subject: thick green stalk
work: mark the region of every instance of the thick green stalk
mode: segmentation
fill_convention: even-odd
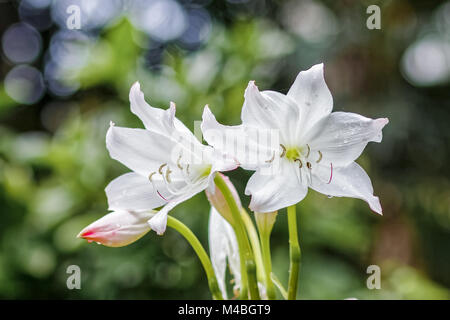
[[[172,228],[179,232],[190,244],[198,256],[202,264],[207,276],[208,280],[209,287],[212,294],[213,299],[218,300],[223,300],[223,298],[220,290],[218,284],[211,262],[208,255],[200,242],[193,232],[184,224],[182,222],[171,216],[168,217],[167,225]]]
[[[272,268],[270,248],[270,236],[277,217],[277,211],[273,212],[268,212],[264,213],[256,212],[254,214],[259,233],[262,251],[262,255],[264,268],[264,274],[265,276],[264,281],[268,299],[273,300],[276,298],[275,290],[273,282],[271,278]]]
[[[295,205],[287,207],[288,217],[289,239],[290,251],[290,267],[289,271],[288,292],[288,300],[295,300],[297,292],[299,270],[300,266],[301,252],[298,240],[297,227],[296,206]]]
[[[275,291],[273,283],[271,278],[272,268],[271,260],[270,245],[270,233],[268,232],[260,232],[261,245],[262,249],[262,254],[264,263],[265,271],[265,281],[267,296],[269,300],[273,300],[276,299]]]
[[[257,284],[256,273],[256,267],[252,251],[248,240],[240,210],[230,191],[222,177],[217,173],[214,180],[216,185],[222,193],[232,213],[234,223],[232,225],[234,229],[238,243],[241,267],[241,286],[240,299],[248,299],[247,288],[250,293],[250,298],[252,299],[259,300],[260,298]]]
[[[256,265],[257,269],[257,277],[259,282],[264,282],[265,276],[265,271],[264,264],[261,251],[260,243],[257,231],[250,217],[244,208],[241,211],[244,224],[246,228],[247,232],[253,251]]]

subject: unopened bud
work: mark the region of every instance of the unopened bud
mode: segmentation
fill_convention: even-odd
[[[230,208],[227,202],[219,188],[214,184],[214,193],[210,192],[207,188],[206,193],[207,197],[213,207],[232,225],[234,225],[232,213]],[[234,186],[228,177],[220,173],[216,173],[221,175],[227,186],[231,192],[236,203],[240,210],[242,207],[241,202],[237,192]]]
[[[100,244],[111,247],[118,247],[125,246],[134,242],[150,231],[150,225],[146,222],[154,216],[154,212],[140,212],[116,211],[108,214],[97,220],[83,229],[78,235],[79,238],[83,238],[90,242],[94,241]]]

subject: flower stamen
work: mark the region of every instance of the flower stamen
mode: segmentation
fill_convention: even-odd
[[[189,188],[190,188],[191,184],[187,182],[189,180],[186,180],[187,185],[179,189],[174,188],[170,185],[171,183],[171,181],[169,177],[169,174],[172,172],[169,167],[167,167],[165,175],[164,174],[160,174],[163,176],[163,180],[165,184],[167,189],[171,194],[175,195],[179,195],[183,193]]]
[[[161,165],[158,170],[159,174],[163,175],[162,170],[167,164],[168,163],[165,163]]]
[[[282,153],[280,154],[280,158],[284,157],[284,156],[286,153],[286,147],[282,144],[280,144],[280,146],[282,149]]]
[[[310,153],[311,149],[309,145],[310,144],[306,144],[306,145],[308,149],[306,156],[306,158],[308,158]]]
[[[168,166],[166,172],[165,177],[168,183],[172,183],[171,182],[169,174],[172,172]]]
[[[303,164],[300,158],[296,158],[294,161],[294,162],[298,161],[299,163],[299,168],[302,168],[303,166]]]
[[[181,157],[182,159],[182,154],[180,154],[177,160],[177,165],[180,170],[183,170],[183,168],[181,164],[180,163]]]
[[[157,189],[154,181],[153,180],[153,175],[157,173],[155,172],[153,172],[149,174],[148,178],[149,180],[152,184],[153,191],[157,193],[162,199],[168,202],[168,200],[163,196],[162,195]]]
[[[322,160],[322,158],[323,156],[321,151],[320,150],[318,151],[319,155],[319,159],[315,162],[318,163]]]
[[[307,162],[306,164],[308,169],[309,169],[310,185],[312,186],[313,183],[312,178],[312,166],[310,162]]]
[[[274,161],[275,155],[275,151],[274,151],[271,159],[265,161],[266,163],[270,163]]]

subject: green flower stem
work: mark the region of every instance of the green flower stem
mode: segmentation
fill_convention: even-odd
[[[288,298],[288,294],[286,290],[283,286],[281,282],[278,278],[274,273],[271,273],[271,278],[273,282],[279,290],[284,299],[287,300]]]
[[[288,286],[288,300],[295,300],[297,292],[298,280],[301,256],[301,252],[298,240],[297,227],[296,206],[294,205],[287,208],[288,216],[289,239],[290,251],[290,264]]]
[[[167,225],[172,228],[179,232],[190,244],[198,256],[202,264],[207,276],[208,280],[209,287],[212,294],[213,299],[218,300],[223,300],[223,298],[220,290],[218,284],[210,259],[208,255],[200,242],[193,232],[184,224],[182,222],[171,216],[168,217]]]
[[[246,228],[250,241],[254,255],[256,265],[257,269],[257,275],[258,281],[263,282],[265,281],[265,271],[263,259],[261,251],[260,243],[257,231],[250,217],[245,209],[241,209],[242,216],[244,224]]]
[[[250,293],[250,298],[256,300],[260,299],[257,283],[256,274],[256,267],[252,251],[246,233],[240,210],[231,192],[222,177],[217,173],[214,180],[216,185],[222,193],[232,213],[233,221],[234,221],[233,226],[237,239],[239,250],[241,269],[241,286],[240,299],[248,299],[247,289]]]
[[[265,274],[265,281],[267,296],[270,301],[276,299],[275,290],[274,285],[271,278],[272,268],[270,248],[270,232],[260,232],[260,236],[262,251],[262,255],[264,260]]]

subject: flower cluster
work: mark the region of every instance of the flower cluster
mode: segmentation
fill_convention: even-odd
[[[282,285],[272,278],[264,238],[269,237],[278,210],[296,205],[305,197],[309,187],[328,196],[358,198],[367,202],[372,210],[380,214],[382,210],[378,197],[374,196],[370,179],[364,170],[355,162],[369,142],[381,142],[383,128],[388,122],[387,118],[371,119],[354,113],[332,112],[333,99],[324,79],[323,65],[319,64],[299,73],[286,95],[272,91],[259,91],[254,81],[250,81],[244,95],[245,99],[241,115],[242,125],[228,126],[218,123],[207,105],[204,109],[201,126],[207,145],[202,144],[183,123],[175,117],[176,106],[172,101],[168,110],[153,107],[147,104],[137,82],[131,88],[129,97],[132,112],[142,120],[145,130],[119,127],[112,123],[106,135],[106,144],[111,157],[121,162],[132,171],[113,180],[106,188],[110,213],[80,231],[79,237],[113,247],[128,245],[152,230],[162,236],[168,224],[182,233],[179,222],[168,223],[168,214],[175,206],[205,190],[212,206],[210,217],[209,237],[213,274],[208,273],[208,259],[202,261],[210,281],[210,286],[215,298],[226,297],[225,272],[227,260],[235,280],[235,291],[243,298],[248,297],[247,290],[252,298],[263,296],[274,297],[273,288],[274,282],[284,297]],[[259,237],[251,219],[241,205],[239,196],[229,180],[220,173],[238,168],[255,171],[247,183],[245,194],[251,196],[250,208],[255,214]],[[256,279],[248,267],[253,262],[256,266]],[[221,293],[214,294],[214,283],[218,284]]]

